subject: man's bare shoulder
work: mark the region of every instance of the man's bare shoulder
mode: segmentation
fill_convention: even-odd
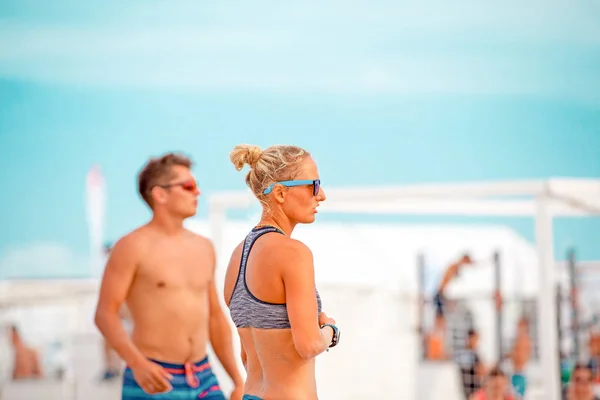
[[[189,230],[187,230],[187,234],[189,238],[194,241],[194,243],[202,248],[205,248],[211,251],[214,251],[214,247],[213,242],[212,240],[204,236]]]
[[[124,252],[139,254],[138,252],[142,251],[146,248],[150,237],[151,233],[146,225],[137,228],[131,231],[120,238],[115,244],[112,251],[113,254],[118,254]]]

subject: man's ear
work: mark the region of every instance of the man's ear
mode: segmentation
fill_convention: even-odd
[[[156,186],[151,189],[150,195],[153,200],[153,204],[162,204],[166,201],[167,195],[165,191],[161,188],[157,186]]]

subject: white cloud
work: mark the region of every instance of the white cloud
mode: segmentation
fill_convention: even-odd
[[[0,279],[31,278],[60,277],[80,277],[88,272],[89,261],[83,257],[79,256],[70,249],[60,244],[40,242],[30,244],[22,247],[10,248],[5,251],[0,259]]]

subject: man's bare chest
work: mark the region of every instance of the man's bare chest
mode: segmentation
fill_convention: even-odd
[[[145,257],[138,267],[137,281],[144,286],[151,286],[165,291],[176,290],[181,290],[204,291],[212,281],[213,271],[214,267],[211,262],[210,258],[200,252],[185,252],[179,253],[171,251],[160,254],[153,252]]]

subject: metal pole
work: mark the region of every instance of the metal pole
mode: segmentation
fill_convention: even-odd
[[[561,383],[558,371],[559,361],[557,357],[557,332],[555,328],[556,324],[556,296],[555,292],[556,282],[556,265],[554,259],[554,249],[552,217],[550,213],[549,200],[545,195],[540,195],[536,200],[537,210],[535,222],[535,234],[540,276],[540,294],[538,303],[541,329],[540,340],[541,359],[544,393],[543,398],[547,400],[561,400]]]
[[[494,298],[495,302],[496,318],[496,327],[497,349],[497,359],[500,361],[503,357],[503,312],[502,289],[501,279],[502,279],[500,259],[500,255],[498,251],[495,251],[493,259],[494,259],[495,279],[495,294]]]
[[[425,330],[425,257],[423,253],[419,253],[417,259],[417,270],[418,280],[418,302],[419,300],[418,309],[418,325],[419,337],[421,345],[421,359],[426,359],[426,350],[425,343],[423,339]]]
[[[580,354],[580,326],[579,309],[577,299],[578,288],[577,281],[577,277],[575,257],[575,251],[571,249],[567,253],[568,263],[568,267],[570,282],[570,301],[572,322],[571,324],[572,328],[573,350],[573,356],[576,361],[579,360]]]
[[[557,347],[558,361],[559,359],[558,366],[559,376],[562,382],[562,363],[563,359],[562,354],[562,346],[563,330],[561,314],[562,302],[562,292],[561,285],[557,283],[556,288],[556,307],[557,311],[556,316],[557,340]]]

